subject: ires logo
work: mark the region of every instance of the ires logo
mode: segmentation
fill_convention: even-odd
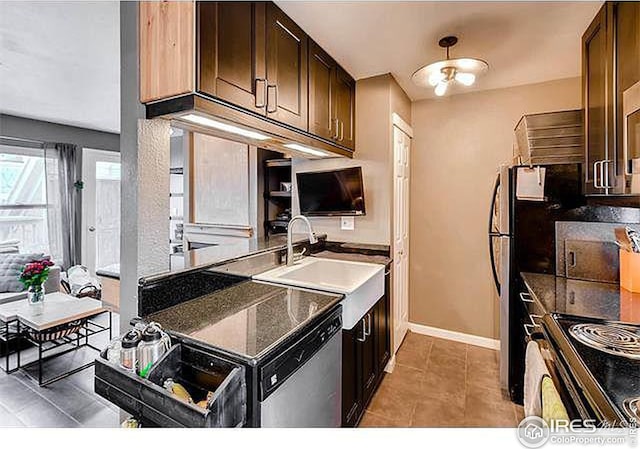
[[[597,432],[596,420],[565,420],[561,419],[551,421],[549,424],[539,417],[535,416],[530,416],[522,420],[517,429],[517,435],[520,442],[523,446],[532,449],[540,448],[548,442],[552,434],[593,434]]]
[[[572,432],[588,434],[589,433],[594,433],[597,431],[596,420],[591,419],[583,420],[576,419],[571,421],[563,419],[559,419],[557,420],[552,420],[549,426],[551,432]]]

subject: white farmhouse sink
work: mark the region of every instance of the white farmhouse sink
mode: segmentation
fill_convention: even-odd
[[[291,266],[281,266],[254,276],[252,279],[273,283],[343,294],[345,297],[341,303],[343,308],[343,329],[351,329],[361,320],[364,315],[384,294],[384,265],[319,258],[307,257]]]

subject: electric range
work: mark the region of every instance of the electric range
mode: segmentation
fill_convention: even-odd
[[[579,316],[551,313],[543,318],[543,331],[549,342],[564,385],[579,416],[584,419],[596,419],[599,423],[614,426],[626,426],[640,421],[638,411],[640,404],[640,325]]]

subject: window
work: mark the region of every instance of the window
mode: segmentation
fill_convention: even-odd
[[[57,184],[57,159],[45,159],[45,152],[43,148],[29,148],[0,145],[0,243],[14,240],[21,253],[37,252],[51,255],[54,260],[61,260],[61,238],[56,237],[62,227],[51,220],[55,216],[60,217],[58,206],[56,214],[56,203],[59,205],[59,201],[48,201],[47,189],[54,194]],[[53,198],[57,195],[48,195]]]

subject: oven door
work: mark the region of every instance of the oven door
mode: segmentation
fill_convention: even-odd
[[[595,419],[596,414],[589,404],[588,400],[584,396],[569,367],[561,356],[557,347],[554,343],[544,323],[540,323],[540,332],[532,334],[531,338],[535,340],[540,346],[545,356],[545,361],[552,379],[566,409],[570,419]]]

